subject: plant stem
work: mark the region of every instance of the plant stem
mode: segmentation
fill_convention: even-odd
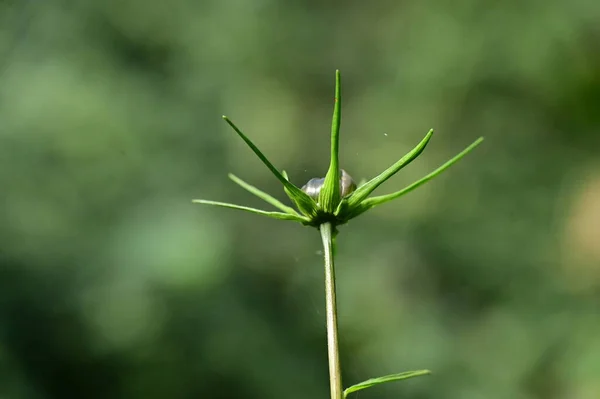
[[[320,225],[320,229],[324,251],[325,269],[326,316],[328,356],[329,362],[330,385],[331,399],[344,399],[339,356],[337,315],[334,262],[333,247],[333,238],[332,225],[329,223],[324,223]]]

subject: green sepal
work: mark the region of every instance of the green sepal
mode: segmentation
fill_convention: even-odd
[[[431,374],[430,370],[419,370],[415,371],[412,371],[394,374],[370,379],[354,385],[344,390],[344,399],[351,393],[385,383],[402,380],[415,377]]]
[[[325,177],[324,183],[319,194],[319,204],[322,210],[328,213],[333,213],[340,201],[340,180],[339,157],[339,134],[341,119],[341,78],[339,70],[336,70],[336,81],[335,92],[334,109],[332,121],[331,136],[331,148],[330,163],[328,171]]]
[[[354,218],[372,208],[400,197],[410,192],[434,178],[464,157],[476,147],[483,142],[484,138],[480,137],[462,151],[433,171],[422,178],[399,191],[385,195],[372,197],[366,199],[356,206],[352,208],[343,202],[341,203],[337,213],[342,214],[350,219]]]
[[[484,140],[480,138],[456,156],[423,178],[399,191],[389,194],[368,198],[371,193],[392,176],[419,156],[423,151],[432,137],[433,130],[430,130],[417,146],[382,173],[369,181],[362,181],[354,192],[341,199],[339,156],[339,134],[341,119],[341,79],[339,70],[336,71],[335,99],[331,133],[331,150],[330,165],[318,198],[315,200],[302,191],[299,187],[291,183],[285,171],[279,172],[266,157],[246,135],[242,133],[232,121],[224,115],[223,118],[246,143],[282,184],[286,194],[297,207],[299,212],[266,193],[231,174],[229,176],[232,180],[243,188],[284,212],[270,212],[232,204],[202,200],[194,200],[194,202],[233,208],[284,220],[294,220],[306,225],[317,227],[324,222],[329,222],[337,226],[344,224],[370,209],[408,193],[435,177],[460,159]]]
[[[347,199],[349,207],[352,208],[356,206],[366,199],[370,193],[376,189],[380,185],[394,175],[401,169],[407,165],[420,155],[430,140],[433,133],[433,129],[431,129],[420,143],[412,150],[383,172],[363,185],[357,188]]]
[[[310,217],[316,215],[318,210],[317,205],[312,198],[290,182],[280,173],[248,137],[242,133],[232,121],[224,115],[223,118],[246,143],[261,160],[278,179],[284,186],[290,198],[298,207],[301,212]]]
[[[440,174],[461,159],[481,143],[484,139],[480,137],[465,149],[433,171],[422,178],[399,191],[390,194],[368,198],[363,201],[361,205],[369,209],[395,199],[404,195],[424,184]]]
[[[293,202],[300,208],[291,191],[285,186],[283,188],[285,193],[290,199]],[[282,169],[282,175],[285,179],[289,181],[289,178],[286,171]],[[314,218],[317,214],[318,213],[315,213],[311,214],[304,214],[309,218]],[[311,197],[309,197],[313,204],[315,205],[316,209],[318,209],[317,205]]]
[[[195,199],[191,202],[202,204],[211,205],[229,208],[245,211],[281,220],[290,220],[300,222],[304,224],[310,223],[310,219],[302,216],[279,212],[270,212],[248,207],[227,203],[199,199]]]
[[[234,175],[230,173],[228,177],[243,188],[272,205],[286,213],[298,216],[301,216],[294,209],[290,207],[285,205],[275,198],[257,188],[247,183],[241,179]]]

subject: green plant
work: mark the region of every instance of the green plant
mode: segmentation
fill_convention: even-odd
[[[422,141],[412,150],[379,175],[356,188],[349,175],[340,169],[338,159],[339,133],[341,118],[341,85],[340,72],[336,71],[335,101],[331,134],[331,157],[328,171],[324,179],[313,179],[301,189],[290,182],[285,171],[278,171],[248,137],[244,135],[230,119],[223,115],[225,120],[246,143],[283,185],[285,191],[300,212],[282,203],[275,198],[231,174],[228,177],[247,190],[283,212],[273,212],[227,203],[204,200],[193,200],[194,203],[213,205],[242,210],[282,220],[290,220],[318,228],[320,232],[324,249],[326,301],[327,337],[331,399],[341,399],[353,392],[384,383],[429,374],[428,370],[411,371],[370,379],[343,390],[339,357],[334,257],[335,241],[338,232],[337,227],[344,224],[368,210],[406,194],[435,177],[460,159],[482,142],[481,137],[457,155],[424,177],[401,190],[390,194],[372,197],[368,197],[376,188],[420,155],[432,137],[433,130],[429,131]]]

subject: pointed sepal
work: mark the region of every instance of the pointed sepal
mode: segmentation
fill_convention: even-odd
[[[244,206],[221,202],[198,199],[195,199],[191,202],[196,203],[210,205],[240,210],[273,218],[281,220],[290,220],[300,222],[304,224],[310,223],[310,219],[305,217],[286,213],[278,212],[270,212],[262,210]]]
[[[319,205],[326,213],[333,213],[341,200],[340,189],[339,146],[339,133],[341,121],[341,80],[340,71],[336,69],[336,81],[335,92],[334,109],[332,121],[331,136],[331,144],[330,165],[324,181],[323,186],[319,194]]]
[[[366,199],[370,193],[374,191],[377,187],[383,183],[419,156],[425,148],[431,138],[434,129],[431,129],[420,143],[408,153],[395,163],[379,175],[377,176],[358,188],[348,199],[348,204],[351,208],[356,206]]]
[[[480,137],[462,151],[433,171],[422,178],[399,191],[384,195],[367,198],[358,205],[351,208],[345,203],[340,204],[339,212],[345,212],[350,219],[354,218],[368,210],[377,206],[393,200],[402,196],[410,192],[431,180],[446,170],[457,162],[483,142],[484,138]]]
[[[294,185],[285,178],[273,165],[266,157],[246,135],[241,132],[239,128],[227,117],[223,115],[223,118],[246,143],[275,176],[284,186],[287,190],[286,191],[294,203],[298,206],[299,210],[307,216],[317,215],[317,206],[313,199],[308,196],[299,188]]]
[[[280,202],[280,201],[259,189],[247,183],[241,179],[234,175],[230,173],[228,176],[230,179],[243,188],[270,204],[286,213],[298,216],[300,216],[294,209]]]

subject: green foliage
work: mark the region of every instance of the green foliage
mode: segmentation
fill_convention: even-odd
[[[419,370],[417,371],[412,371],[388,375],[380,377],[374,378],[369,379],[357,384],[353,385],[348,388],[344,390],[344,397],[346,397],[351,393],[386,383],[391,382],[398,381],[420,376],[431,374],[430,370]]]
[[[530,399],[593,398],[600,392],[599,238],[600,59],[598,49],[599,2],[590,0],[486,2],[476,1],[378,2],[375,8],[360,2],[328,2],[145,0],[67,2],[0,1],[0,398],[167,398],[290,399],[325,398],[328,380],[323,344],[325,339],[320,241],[293,223],[272,223],[274,219],[190,204],[191,197],[213,199],[286,214],[225,178],[228,170],[300,213],[273,175],[219,117],[225,113],[234,120],[279,170],[286,169],[297,188],[312,177],[326,176],[330,156],[329,135],[334,69],[343,70],[343,120],[339,164],[359,182],[371,180],[419,143],[431,126],[436,130],[424,153],[369,196],[392,194],[427,175],[480,135],[486,143],[430,183],[343,226],[336,257],[343,374],[347,384],[395,371],[426,367],[436,372],[433,379],[394,384],[359,392],[358,398]]]

